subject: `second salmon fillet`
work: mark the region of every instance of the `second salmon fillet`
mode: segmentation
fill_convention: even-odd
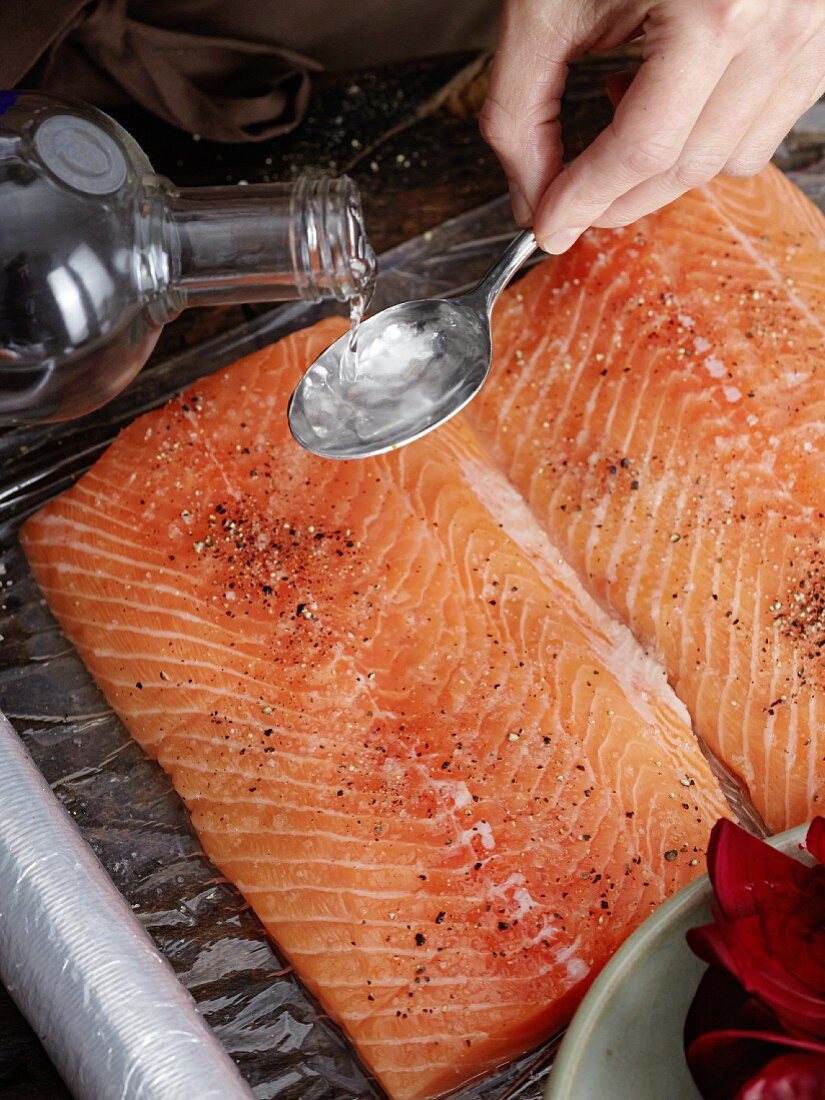
[[[825,785],[825,217],[774,167],[749,180],[719,180],[622,232],[593,231],[566,256],[543,263],[504,295],[494,325],[496,360],[490,380],[467,413],[543,528],[601,604],[619,617],[668,671],[670,682],[690,712],[696,731],[741,781],[772,832],[799,824],[821,811]]]

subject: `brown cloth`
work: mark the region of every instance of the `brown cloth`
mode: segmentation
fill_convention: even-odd
[[[135,102],[179,128],[222,143],[264,140],[289,131],[299,122],[309,95],[310,74],[324,66],[345,68],[492,44],[499,3],[493,0],[446,4],[441,0],[163,0],[2,0],[0,19],[0,86],[37,88],[109,108]]]

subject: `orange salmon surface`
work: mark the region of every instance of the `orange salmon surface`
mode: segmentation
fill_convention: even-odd
[[[400,452],[362,462],[336,463],[309,456],[287,434],[286,402],[303,369],[342,330],[339,322],[325,322],[242,361],[128,427],[79,483],[28,520],[20,538],[37,581],[65,631],[130,732],[170,775],[210,858],[245,896],[303,980],[350,1036],[364,1061],[396,1100],[432,1097],[490,1070],[539,1043],[567,1021],[590,981],[627,934],[667,897],[703,870],[706,836],[727,805],[661,667],[587,593],[529,508],[485,454],[469,421],[460,420]],[[539,330],[538,304],[549,292],[538,275],[535,284],[525,331]],[[522,304],[514,298],[500,322],[499,337]],[[497,387],[515,364],[505,351]],[[548,486],[554,476],[545,450],[540,460]]]
[[[825,217],[772,166],[750,180],[721,179],[622,231],[591,231],[570,253],[542,264],[507,292],[494,318],[496,359],[491,379],[467,414],[541,526],[599,603],[627,625],[649,654],[662,663],[699,736],[739,778],[771,831],[783,830],[822,812],[825,775]]]

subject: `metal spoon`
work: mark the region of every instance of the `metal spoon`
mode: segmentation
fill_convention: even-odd
[[[336,459],[354,459],[379,454],[414,441],[458,413],[478,393],[490,370],[492,353],[490,313],[499,294],[537,246],[532,230],[517,235],[475,289],[456,299],[432,299],[404,303],[389,308],[364,321],[359,329],[356,366],[349,379],[345,358],[349,333],[332,343],[307,370],[291,397],[288,412],[290,431],[301,446],[318,455]]]

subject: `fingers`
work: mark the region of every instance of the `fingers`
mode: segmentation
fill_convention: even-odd
[[[736,148],[741,137],[755,122],[767,105],[773,90],[773,79],[762,69],[755,73],[749,61],[741,57],[732,62],[706,104],[673,166],[632,188],[613,202],[592,224],[601,227],[625,226],[673,201],[691,188],[704,184],[722,170]]]
[[[482,134],[498,156],[509,179],[514,215],[521,225],[529,225],[539,199],[561,168],[562,158],[561,134],[558,119],[567,73],[567,60],[577,49],[573,36],[567,33],[563,12],[570,5],[526,0],[510,0],[505,9],[501,34],[491,73],[489,89],[480,120]]]
[[[766,165],[781,142],[804,112],[816,103],[825,92],[825,32],[814,38],[796,60],[777,95],[771,98],[770,110],[762,111],[730,154],[722,170],[726,174],[740,176],[753,175]]]
[[[731,42],[700,21],[689,23],[672,18],[660,27],[653,23],[647,27],[647,57],[619,105],[612,123],[575,161],[554,180],[543,197],[535,221],[537,238],[545,251],[562,252],[588,227],[595,222],[618,198],[645,181],[670,169],[676,162],[710,96],[732,60],[734,51]]]
[[[798,117],[825,91],[825,0],[607,0],[507,0],[502,33],[482,118],[482,132],[497,153],[509,178],[515,216],[524,226],[533,222],[541,247],[555,253],[565,251],[588,225],[624,226],[721,173],[752,174],[764,165]],[[608,93],[616,106],[613,123],[564,171],[558,117],[569,60],[589,45],[615,46],[637,30],[643,18],[644,60],[634,79],[619,73],[608,82]]]
[[[819,43],[813,41],[787,65],[787,58],[780,59],[786,67],[778,86],[775,73],[777,57],[742,55],[731,64],[707,104],[674,167],[634,188],[614,202],[593,224],[602,227],[624,226],[674,200],[691,188],[705,184],[721,172],[738,175],[753,175],[767,164],[782,139],[798,118],[825,91],[825,77],[816,57],[825,57]]]

